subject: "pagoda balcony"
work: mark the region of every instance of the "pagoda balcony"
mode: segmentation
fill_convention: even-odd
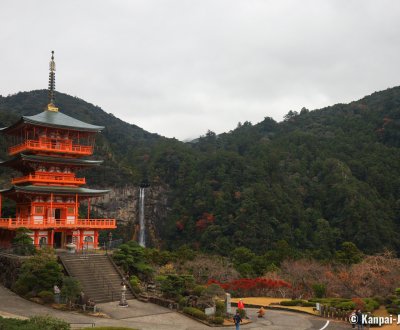
[[[25,227],[29,229],[55,229],[62,228],[77,229],[81,228],[90,229],[90,228],[97,229],[116,229],[116,219],[80,219],[72,221],[65,219],[44,219],[39,222],[31,218],[0,218],[0,228],[12,230],[21,227]]]
[[[11,179],[13,184],[27,183],[29,182],[35,184],[47,184],[68,185],[82,185],[86,183],[86,178],[76,178],[73,174],[51,173],[39,173],[41,174],[35,173],[37,174],[20,177]]]
[[[18,145],[9,147],[9,155],[14,155],[26,151],[54,152],[71,154],[83,156],[87,156],[93,153],[93,146],[74,145],[70,142],[60,142],[62,141],[54,142],[48,142],[33,140],[27,140],[22,143]]]

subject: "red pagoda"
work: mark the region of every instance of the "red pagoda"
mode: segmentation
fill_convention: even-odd
[[[33,116],[24,116],[14,124],[0,130],[12,142],[7,153],[14,158],[1,162],[0,165],[12,168],[22,173],[22,175],[12,179],[10,188],[0,191],[0,245],[5,247],[10,245],[16,229],[22,227],[28,228],[31,232],[31,237],[35,246],[52,246],[56,248],[63,248],[70,243],[74,243],[78,249],[89,248],[97,248],[99,230],[107,230],[116,228],[116,219],[90,219],[90,199],[106,194],[109,190],[96,190],[83,187],[86,182],[85,178],[76,177],[76,170],[100,165],[103,161],[83,159],[83,157],[92,155],[95,141],[95,135],[104,128],[86,123],[61,113],[55,105],[55,71],[54,52],[52,52],[49,80],[49,102],[45,111]],[[16,201],[16,213],[15,218],[1,218],[1,204],[3,196]],[[87,218],[79,218],[79,205],[82,200],[87,200]]]

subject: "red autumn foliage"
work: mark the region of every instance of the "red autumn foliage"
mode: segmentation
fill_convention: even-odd
[[[208,227],[209,225],[214,223],[215,219],[214,215],[206,212],[204,213],[203,213],[202,217],[197,220],[196,223],[196,228],[197,230],[201,231]]]
[[[234,292],[241,296],[248,295],[263,295],[267,291],[269,291],[284,287],[290,288],[291,287],[290,283],[284,281],[279,279],[255,278],[240,278],[226,283],[222,283],[214,279],[210,279],[207,283],[207,285],[216,284],[218,285],[226,291]]]
[[[183,231],[184,227],[184,225],[182,221],[178,221],[177,220],[176,225],[177,230],[182,231]]]
[[[365,302],[360,298],[352,298],[352,300],[355,304],[355,309],[359,310],[357,309],[364,310],[365,308]]]

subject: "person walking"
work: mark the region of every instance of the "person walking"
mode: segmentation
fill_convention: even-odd
[[[357,329],[359,330],[364,329],[363,324],[362,315],[363,315],[360,309],[358,309],[356,313],[357,317]]]
[[[240,328],[240,324],[242,321],[242,319],[239,313],[239,311],[237,311],[233,318],[235,326],[236,326],[236,330],[239,330]]]

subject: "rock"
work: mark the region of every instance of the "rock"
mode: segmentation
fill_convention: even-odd
[[[128,185],[123,188],[113,188],[109,193],[102,197],[90,201],[91,210],[100,216],[106,218],[113,218],[117,219],[117,223],[129,224],[131,231],[128,238],[137,240],[139,229],[139,186]],[[160,234],[163,228],[167,214],[168,190],[167,186],[158,185],[145,188],[145,211],[146,233],[146,247],[160,247]]]

